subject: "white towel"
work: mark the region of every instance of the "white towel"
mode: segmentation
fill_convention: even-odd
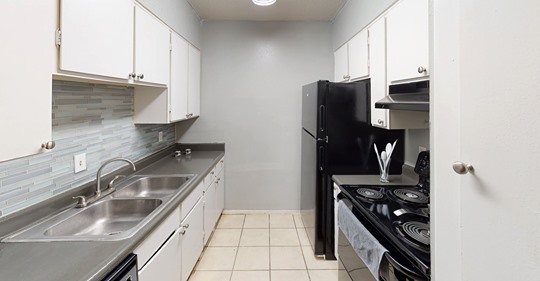
[[[338,202],[338,224],[340,228],[357,254],[364,262],[376,280],[379,280],[379,270],[382,258],[387,251],[365,227],[361,223],[343,201]]]

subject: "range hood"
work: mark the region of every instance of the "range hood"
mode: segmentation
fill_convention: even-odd
[[[429,81],[423,81],[419,82],[395,85],[389,85],[389,95],[375,103],[376,108],[399,110],[424,111],[429,111]]]

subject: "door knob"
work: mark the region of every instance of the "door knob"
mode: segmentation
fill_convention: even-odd
[[[464,162],[456,161],[458,162],[454,162],[452,166],[453,170],[458,174],[463,175],[469,173],[473,173],[474,171],[474,169],[472,165],[463,163]]]
[[[50,150],[54,148],[55,146],[55,142],[53,141],[49,141],[44,143],[41,145],[41,148],[43,148],[47,150]]]

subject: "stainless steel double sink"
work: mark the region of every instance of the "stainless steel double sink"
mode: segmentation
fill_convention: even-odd
[[[196,175],[152,176],[134,175],[117,184],[116,191],[91,205],[83,208],[76,208],[72,207],[11,235],[6,238],[1,242],[76,241],[109,241],[129,238],[155,217],[164,206],[166,202],[172,199],[174,195],[188,185]]]

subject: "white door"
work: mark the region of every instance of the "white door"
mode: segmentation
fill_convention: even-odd
[[[136,80],[144,82],[158,83],[168,85],[170,72],[170,32],[168,28],[156,18],[136,5],[135,12],[135,68]]]
[[[348,53],[348,44],[346,43],[334,52],[334,82],[338,82],[347,81],[349,78]]]
[[[127,79],[133,70],[133,28],[134,6],[132,0],[119,0],[115,1],[105,0],[61,0],[60,20],[62,35],[62,43],[60,49],[59,69],[63,70]]]
[[[354,80],[367,77],[369,75],[368,58],[368,32],[365,28],[352,38],[348,43],[348,59],[349,75],[351,80]]]
[[[540,45],[540,5],[535,1],[522,1],[516,2],[483,0],[473,1],[433,0],[434,40],[433,86],[434,93],[432,138],[434,163],[432,173],[433,239],[433,280],[539,280],[540,272],[540,190],[536,177],[540,168],[540,130],[540,97],[539,92],[540,56],[538,52]],[[461,175],[452,172],[452,161],[461,161],[473,165],[475,172]]]
[[[215,222],[216,204],[216,184],[213,182],[207,189],[204,194],[204,244],[206,245],[211,234],[214,228],[216,221]]]
[[[52,72],[55,67],[55,61],[54,32],[56,27],[55,18],[57,11],[57,4],[55,0],[40,1],[24,0],[22,1],[3,1],[0,10],[0,35],[2,39],[0,46],[0,101],[0,131],[2,136],[0,152],[0,162],[11,159],[44,152],[40,145],[51,140],[52,116]]]
[[[157,280],[168,281],[178,281],[181,277],[181,244],[180,229],[173,233],[173,234],[147,263],[139,270],[139,281],[153,281]]]
[[[187,100],[188,102],[188,44],[185,40],[175,33],[171,33],[171,43],[172,47],[171,54],[171,81],[169,89],[170,101],[170,122],[187,118],[186,117],[188,108]]]
[[[193,46],[189,45],[189,56],[188,63],[189,67],[188,74],[188,114],[190,114],[190,117],[199,116],[200,114],[200,94],[201,72],[201,55],[200,51]]]
[[[429,62],[429,25],[428,0],[403,0],[390,10],[387,16],[387,51],[388,83],[400,82],[409,79],[425,79],[429,72],[419,72],[419,67],[426,69]]]
[[[384,98],[387,94],[386,67],[386,25],[385,18],[382,18],[369,27],[370,50],[369,54],[370,64],[371,94],[371,121],[372,125],[387,128],[388,124],[388,110],[375,108],[375,103]]]
[[[202,252],[203,248],[203,200],[199,198],[199,200],[181,224],[181,228],[183,228],[182,243],[182,281],[186,281],[190,275],[196,263]]]

